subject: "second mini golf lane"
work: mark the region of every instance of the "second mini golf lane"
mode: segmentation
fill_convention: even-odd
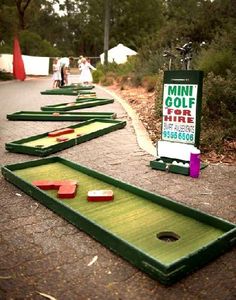
[[[98,130],[104,129],[109,127],[112,125],[109,123],[97,122],[93,122],[93,123],[86,125],[83,126],[78,128],[74,128],[74,132],[72,133],[67,134],[63,134],[63,137],[70,139],[74,139],[81,135],[81,136],[87,134],[94,132]],[[40,148],[42,148],[52,146],[59,143],[57,140],[58,137],[52,137],[46,136],[41,138],[33,140],[28,142],[22,143],[22,145],[27,146],[36,147],[40,146]]]

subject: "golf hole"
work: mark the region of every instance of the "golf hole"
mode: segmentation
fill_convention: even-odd
[[[35,145],[35,147],[39,148],[43,148],[45,146],[43,145]]]
[[[156,235],[159,240],[166,242],[174,242],[180,239],[180,236],[173,232],[169,232],[165,231],[167,232],[161,232]]]

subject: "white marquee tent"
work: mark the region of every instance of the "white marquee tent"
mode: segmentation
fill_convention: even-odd
[[[116,62],[117,64],[121,64],[126,62],[129,56],[137,55],[137,52],[127,47],[122,44],[118,44],[117,46],[108,50],[108,62]],[[100,56],[101,63],[103,64],[104,62],[104,54],[103,52]]]

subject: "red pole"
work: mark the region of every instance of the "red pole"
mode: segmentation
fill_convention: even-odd
[[[17,37],[14,38],[13,53],[13,74],[15,78],[19,80],[24,81],[26,77],[25,71],[24,64],[21,53],[20,45]]]

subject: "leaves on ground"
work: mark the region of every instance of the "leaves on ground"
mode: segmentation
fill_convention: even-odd
[[[106,88],[110,90],[115,93],[123,99],[127,101],[130,105],[136,112],[142,122],[148,133],[151,139],[154,143],[161,138],[161,119],[156,117],[155,102],[156,97],[155,92],[148,92],[142,87],[134,87],[126,86],[124,89],[124,86],[122,90],[118,84],[115,84]],[[226,163],[232,165],[236,165],[236,140],[231,140],[227,141],[224,141],[223,147],[223,151],[221,154],[217,154],[215,150],[204,148],[201,155],[201,159],[204,161],[214,163]]]
[[[58,300],[56,298],[50,295],[43,293],[39,292],[37,293],[44,297],[51,300]]]

